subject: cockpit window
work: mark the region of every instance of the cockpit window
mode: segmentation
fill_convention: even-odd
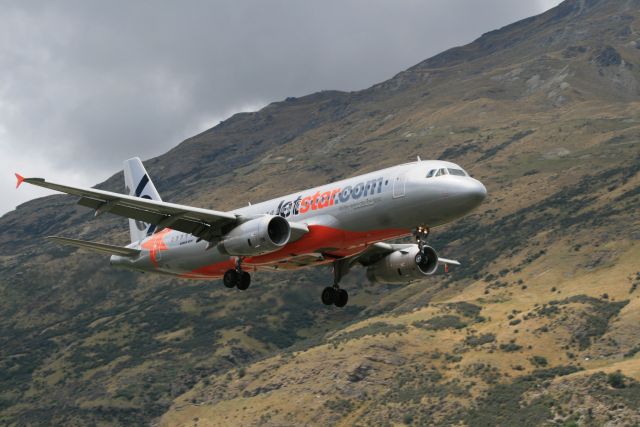
[[[462,176],[466,176],[466,174],[463,170],[459,169],[449,168],[448,169],[449,174],[453,175]]]
[[[429,178],[447,175],[466,176],[468,176],[466,172],[464,170],[455,168],[441,168],[439,169],[433,169],[428,172],[425,178]]]

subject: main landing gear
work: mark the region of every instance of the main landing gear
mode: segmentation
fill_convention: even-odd
[[[236,287],[240,290],[244,290],[248,289],[251,283],[251,277],[249,273],[241,269],[241,264],[242,260],[239,256],[236,262],[236,269],[231,269],[226,271],[223,277],[223,282],[225,287],[230,288]]]
[[[334,282],[333,286],[329,286],[324,289],[321,295],[322,302],[326,305],[334,305],[337,307],[344,307],[348,301],[348,295],[347,291],[339,287],[339,281],[348,271],[349,267],[348,260],[340,259],[333,262]]]
[[[348,294],[346,290],[340,288],[336,285],[325,288],[321,295],[322,302],[326,305],[334,305],[338,307],[343,307],[347,304],[348,300]]]

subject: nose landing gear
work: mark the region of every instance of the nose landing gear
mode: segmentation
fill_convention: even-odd
[[[427,244],[427,239],[430,233],[429,227],[423,226],[419,226],[413,233],[416,239],[417,247],[418,245],[419,250],[415,257],[415,262],[418,266],[426,271],[430,271],[429,264],[429,258],[425,252],[425,247]]]
[[[421,253],[423,252],[423,248],[426,244],[427,239],[430,233],[430,231],[429,227],[423,226],[418,226],[414,232],[414,235],[416,239],[416,242]]]
[[[232,288],[236,287],[240,290],[244,290],[248,289],[251,283],[251,277],[249,273],[241,269],[241,264],[242,260],[239,256],[236,262],[236,269],[231,269],[226,271],[223,277],[223,282],[224,286],[228,288]]]
[[[333,262],[334,282],[333,286],[329,286],[324,289],[321,295],[322,302],[326,305],[334,305],[340,308],[346,306],[348,299],[348,295],[347,291],[339,287],[339,283],[341,279],[349,270],[349,261],[345,259],[340,259]]]

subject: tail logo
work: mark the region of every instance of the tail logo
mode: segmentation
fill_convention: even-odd
[[[143,193],[149,181],[149,177],[146,173],[141,179],[137,186],[135,191],[134,196],[150,200],[153,199],[148,195]],[[138,230],[142,231],[146,231],[146,236],[151,236],[156,229],[156,225],[142,222],[136,220],[135,223]]]

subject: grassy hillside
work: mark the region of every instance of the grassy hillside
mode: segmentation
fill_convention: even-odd
[[[257,113],[240,114],[145,163],[165,200],[222,210],[265,199],[305,187],[407,161],[417,155],[456,161],[487,185],[490,198],[470,217],[434,231],[431,243],[442,255],[462,259],[463,268],[406,286],[369,285],[360,272],[344,279],[351,298],[346,310],[321,306],[318,293],[331,279],[329,270],[320,269],[291,274],[260,274],[247,293],[232,292],[216,282],[198,283],[112,270],[105,258],[44,242],[42,236],[57,234],[121,244],[127,239],[124,219],[105,216],[96,219],[67,196],[52,196],[26,203],[0,220],[0,423],[18,425],[159,424],[164,425],[437,424],[498,425],[559,423],[597,426],[610,421],[620,425],[640,423],[640,209],[640,4],[634,0],[567,1],[551,11],[484,35],[475,42],[433,57],[368,90],[349,93],[328,91],[272,104]],[[98,187],[123,191],[120,172]]]

